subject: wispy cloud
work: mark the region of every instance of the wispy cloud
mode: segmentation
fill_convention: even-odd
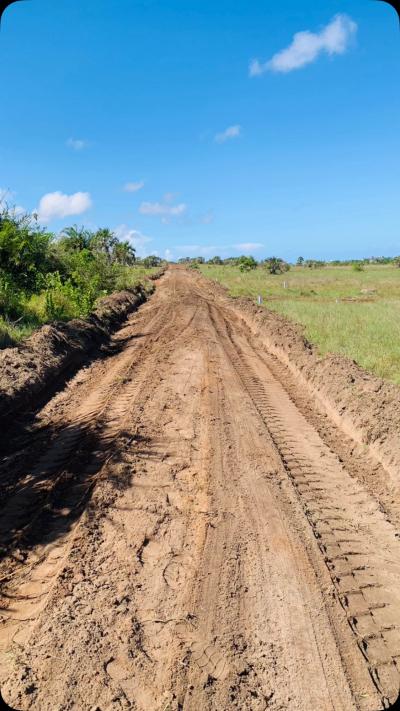
[[[268,71],[286,73],[303,67],[315,61],[323,52],[331,56],[345,53],[349,46],[351,39],[357,31],[357,24],[348,16],[344,14],[337,14],[329,24],[322,28],[320,32],[303,31],[295,34],[291,43],[288,47],[275,54],[270,60],[261,64],[258,59],[252,61],[249,68],[250,77],[260,76]]]
[[[232,125],[226,129],[222,132],[216,134],[214,138],[215,142],[220,144],[232,139],[239,137],[241,133],[241,125]]]
[[[34,211],[38,214],[38,219],[42,222],[49,222],[54,219],[63,218],[69,216],[81,214],[86,211],[92,206],[92,202],[90,194],[86,192],[78,192],[70,195],[64,194],[59,191],[45,194],[40,200],[38,208]]]
[[[135,182],[128,182],[124,185],[123,190],[126,192],[133,193],[139,191],[143,188],[145,184],[144,181],[139,181]]]
[[[173,205],[164,198],[164,202],[142,202],[139,208],[139,212],[144,215],[161,217],[163,222],[168,222],[171,218],[183,216],[187,210],[187,205],[184,203],[180,203],[176,205]]]
[[[238,251],[245,252],[250,252],[258,250],[264,247],[265,246],[261,243],[246,242],[242,243],[238,243],[232,246]]]
[[[135,248],[137,256],[141,257],[148,256],[150,253],[155,255],[155,251],[149,251],[148,246],[154,239],[143,234],[139,231],[124,224],[117,226],[114,231],[118,238],[122,240],[128,240],[132,245]]]
[[[76,139],[71,137],[67,140],[66,145],[71,148],[75,151],[80,151],[87,147],[89,145],[87,141],[82,139]]]
[[[214,222],[215,217],[215,213],[213,209],[211,209],[200,215],[199,220],[200,224],[210,224]]]
[[[163,202],[166,203],[170,203],[174,201],[178,196],[179,195],[178,193],[168,192],[164,194],[163,198]]]

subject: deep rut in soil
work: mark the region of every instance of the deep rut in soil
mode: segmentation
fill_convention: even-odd
[[[179,711],[239,709],[348,710],[379,711],[397,700],[400,681],[400,596],[396,584],[400,571],[400,547],[395,528],[375,497],[367,466],[360,476],[345,464],[343,444],[335,450],[334,437],[327,438],[314,410],[297,406],[285,368],[259,347],[227,299],[222,299],[204,279],[174,268],[161,281],[154,296],[113,338],[114,352],[101,358],[79,374],[37,414],[36,422],[24,442],[24,457],[10,456],[1,462],[2,514],[0,679],[6,701],[16,709]]]

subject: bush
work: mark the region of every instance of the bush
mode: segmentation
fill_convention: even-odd
[[[36,293],[43,285],[45,275],[51,267],[49,256],[49,246],[53,238],[53,234],[47,233],[38,226],[30,215],[17,216],[5,207],[0,213],[0,272],[1,288],[8,292],[11,284],[13,292],[22,291],[29,293]]]
[[[155,255],[150,255],[146,257],[144,257],[141,261],[141,263],[147,268],[151,268],[160,266],[162,262],[161,258]]]
[[[14,334],[22,333],[26,335],[36,326],[44,322],[87,316],[98,298],[121,288],[136,285],[144,275],[143,266],[139,277],[135,265],[135,251],[128,241],[120,241],[114,233],[106,228],[101,228],[95,232],[76,226],[65,228],[58,238],[41,228],[31,215],[20,215],[0,204],[0,346],[15,340]],[[149,259],[157,266],[162,260],[154,256]]]
[[[261,265],[266,268],[270,274],[274,275],[279,274],[286,272],[290,269],[290,265],[280,258],[272,257],[265,260]]]
[[[238,261],[238,265],[241,272],[247,272],[253,270],[257,268],[257,261],[251,256],[241,256]]]

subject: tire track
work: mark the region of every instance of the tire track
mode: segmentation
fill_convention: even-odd
[[[141,408],[154,387],[154,374],[150,362],[162,348],[166,359],[174,343],[170,333],[171,322],[166,320],[163,311],[152,321],[161,322],[159,332],[137,348],[135,344],[127,347],[109,371],[103,388],[96,388],[78,409],[68,425],[40,460],[32,476],[39,474],[36,488],[27,495],[23,490],[10,497],[3,511],[0,527],[4,562],[0,572],[0,617],[1,631],[0,656],[7,655],[7,651],[14,645],[21,647],[26,645],[35,622],[44,608],[74,541],[82,514],[99,479],[106,476],[115,452],[118,456],[138,435],[135,430],[127,440],[125,429],[129,431],[128,424],[132,418],[136,395],[141,392]],[[191,320],[183,324],[180,333],[184,334]],[[43,542],[35,545],[37,530]]]
[[[360,485],[350,477],[335,454],[324,444],[315,430],[293,404],[282,385],[274,378],[265,365],[262,369],[262,380],[248,361],[260,363],[260,358],[247,341],[243,345],[238,343],[230,322],[213,306],[211,310],[211,317],[228,355],[270,434],[279,453],[286,470],[295,488],[329,571],[339,599],[360,650],[367,662],[372,679],[382,697],[383,708],[387,708],[399,698],[400,680],[400,598],[396,581],[400,572],[400,552],[393,527],[386,521],[376,504]],[[382,579],[382,557],[377,551],[377,545],[385,551],[386,579]]]
[[[375,501],[321,437],[314,421],[298,408],[279,378],[279,369],[272,370],[228,302],[201,285],[192,273],[175,268],[168,273],[154,296],[113,338],[120,351],[93,365],[42,411],[27,454],[38,457],[28,475],[14,459],[15,481],[3,509],[15,526],[11,536],[5,536],[0,632],[3,661],[0,672],[11,707],[44,711],[66,708],[151,711],[253,711],[318,708],[322,711],[374,711],[396,701],[399,686],[400,642],[399,546],[393,529]],[[17,501],[21,504],[20,518],[10,516]],[[33,498],[23,499],[27,483]],[[46,440],[42,425],[50,429]]]

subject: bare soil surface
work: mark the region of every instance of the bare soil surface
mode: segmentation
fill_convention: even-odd
[[[240,315],[236,305],[205,279],[182,269],[170,269],[158,284],[155,295],[114,334],[111,351],[80,370],[4,448],[9,450],[0,463],[1,510],[0,682],[4,698],[13,709],[47,711],[111,711],[123,709],[142,711],[186,711],[263,710],[378,711],[396,703],[400,685],[400,576],[399,505],[383,466],[328,417],[286,364],[268,348]]]

